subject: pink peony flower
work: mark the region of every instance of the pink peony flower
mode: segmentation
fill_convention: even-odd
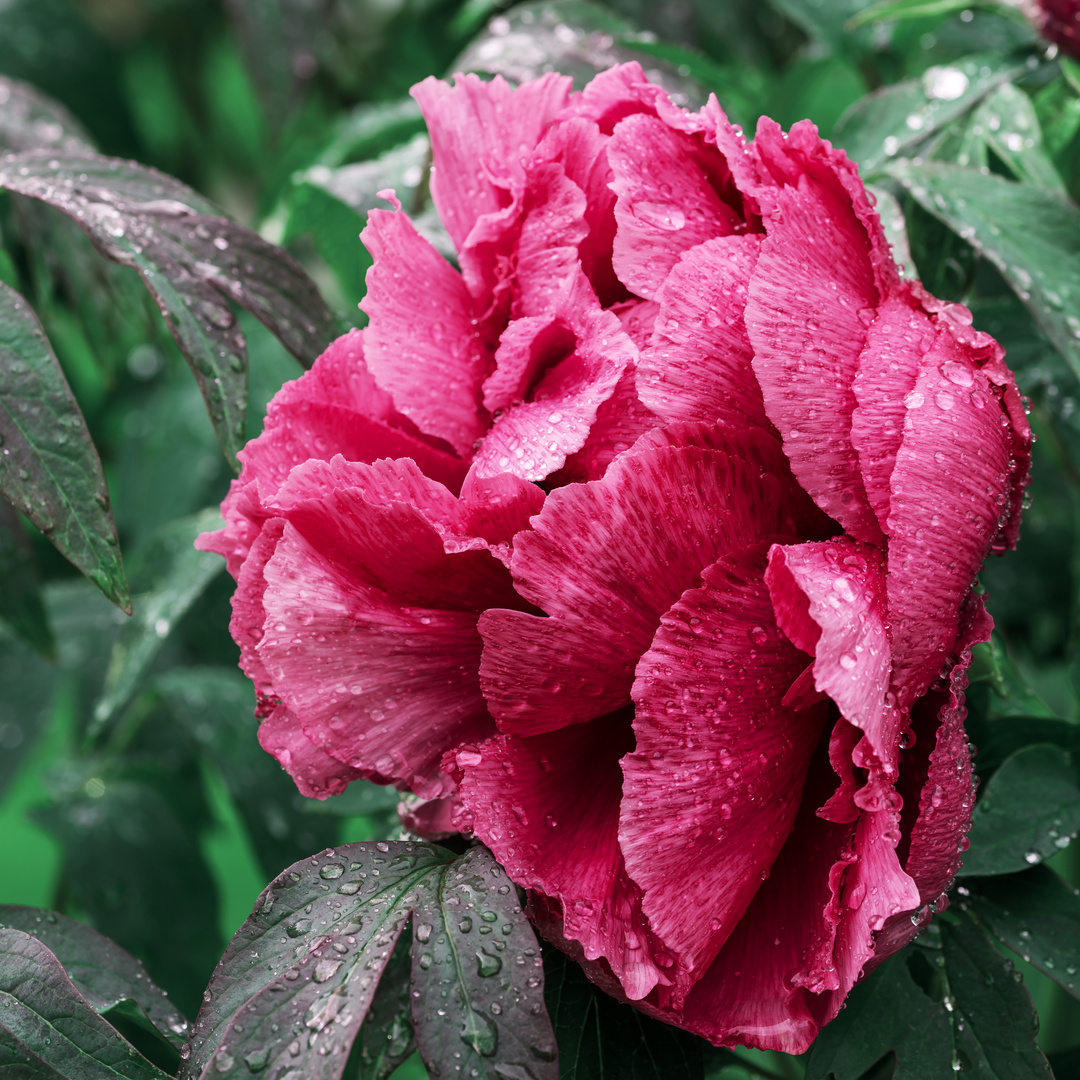
[[[1066,55],[1080,59],[1080,0],[1023,0],[1023,9],[1036,28],[1045,38],[1059,46]]]
[[[227,527],[201,543],[225,555],[237,582],[232,629],[260,698],[260,740],[309,795],[326,796],[362,775],[432,800],[408,811],[414,827],[441,833],[455,826],[483,840],[529,895],[536,925],[613,995],[718,1043],[803,1051],[861,975],[912,938],[958,870],[974,796],[962,701],[970,649],[992,626],[972,583],[988,553],[1014,545],[1029,459],[1030,428],[1002,351],[961,306],[939,302],[899,273],[854,165],[804,121],[786,134],[766,118],[749,145],[712,99],[698,114],[678,109],[631,64],[601,74],[579,95],[556,74],[518,88],[468,77],[417,86],[434,147],[433,199],[457,247],[460,271],[434,253],[400,209],[373,212],[362,238],[375,256],[364,304],[371,324],[336,341],[308,374],[280,391],[223,507]]]

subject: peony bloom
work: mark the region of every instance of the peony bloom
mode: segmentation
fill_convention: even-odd
[[[309,795],[326,796],[362,775],[432,800],[412,813],[413,827],[458,828],[479,837],[527,890],[537,927],[615,996],[719,1043],[803,1051],[861,975],[912,938],[958,870],[974,796],[962,701],[970,649],[992,626],[972,583],[988,553],[1014,545],[1029,461],[1030,428],[1002,351],[961,306],[939,302],[899,273],[854,165],[804,121],[786,134],[766,118],[749,145],[712,99],[698,114],[680,110],[631,63],[600,75],[578,95],[556,74],[512,90],[500,80],[427,81],[413,90],[427,117],[435,155],[431,194],[457,248],[459,270],[434,253],[399,209],[373,212],[362,238],[375,256],[364,304],[371,325],[334,343],[308,374],[280,391],[223,507],[227,528],[201,542],[226,556],[237,583],[232,629],[260,697],[260,740]]]
[[[1025,12],[1038,31],[1047,39],[1059,46],[1066,55],[1080,59],[1080,0],[1023,0],[1022,6]]]

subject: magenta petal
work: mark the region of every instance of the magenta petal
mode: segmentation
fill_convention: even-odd
[[[676,1009],[732,932],[788,836],[798,808],[810,758],[822,732],[826,711],[797,712],[782,705],[785,692],[808,661],[777,628],[763,575],[766,545],[759,545],[715,562],[702,573],[703,587],[687,591],[662,619],[651,646],[638,663],[634,685],[636,750],[622,760],[624,779],[619,837],[629,875],[644,891],[642,906],[653,931],[675,955]]]
[[[324,799],[342,792],[350,782],[363,776],[363,771],[350,768],[316,747],[305,735],[298,720],[283,706],[279,706],[259,726],[257,734],[260,745],[279,762],[292,778],[301,794],[309,798]]]
[[[651,300],[682,253],[706,240],[735,232],[743,223],[739,214],[716,193],[731,176],[722,153],[650,115],[631,115],[617,125],[607,151],[614,175],[613,189],[618,197],[614,213],[619,227],[614,241],[613,264],[620,279],[635,293]]]
[[[923,357],[915,387],[907,396],[902,440],[892,477],[888,593],[893,645],[894,681],[900,706],[907,707],[931,685],[955,645],[960,607],[1010,509],[1003,487],[1014,468],[1009,425],[999,397],[1000,391],[947,329],[942,329],[932,349]]]
[[[480,387],[491,365],[473,326],[472,300],[461,277],[428,242],[420,237],[404,212],[371,211],[361,238],[375,260],[367,275],[367,294],[361,305],[372,321],[364,334],[367,362],[379,385],[392,396],[395,406],[427,434],[447,441],[464,459],[469,457],[488,420],[479,404]]]
[[[671,271],[655,295],[660,304],[652,346],[644,350],[638,366],[638,387],[643,403],[666,420],[722,420],[739,426],[768,425],[761,390],[751,366],[753,353],[743,319],[748,284],[760,250],[761,236],[751,235],[717,237],[687,251]]]
[[[814,676],[816,689],[828,693],[846,719],[866,734],[880,762],[885,763],[887,775],[895,776],[898,732],[896,710],[887,706],[891,658],[887,623],[885,561],[880,550],[845,537],[827,542],[773,547],[765,579],[769,586],[779,625],[798,647],[815,655]]]
[[[637,359],[637,351],[615,315],[600,308],[590,286],[579,268],[573,288],[562,297],[551,317],[519,319],[508,327],[499,350],[499,365],[504,371],[527,372],[515,386],[530,382],[529,399],[504,409],[476,450],[474,463],[481,477],[509,472],[529,480],[541,480],[562,467],[567,457],[584,446],[601,405],[612,395],[626,367]],[[505,395],[505,385],[499,384],[498,392]]]
[[[506,189],[524,176],[521,158],[536,146],[548,124],[566,107],[571,87],[571,78],[550,73],[514,89],[499,75],[487,83],[475,75],[456,75],[454,88],[431,76],[409,91],[418,102],[428,124],[435,168],[431,181],[432,196],[440,216],[459,252],[479,217],[502,209],[507,204]]]
[[[906,395],[915,387],[921,358],[933,345],[936,335],[934,324],[920,307],[909,287],[884,300],[868,332],[853,389],[858,404],[853,413],[851,439],[857,451],[867,495],[883,531],[888,532],[892,473],[902,437]]]
[[[831,954],[838,918],[834,894],[851,857],[852,825],[828,823],[814,814],[834,780],[821,748],[810,767],[799,812],[790,835],[760,889],[716,959],[691,992],[679,1019],[680,1024],[720,1045],[744,1045],[793,1053],[804,1052],[830,1015],[822,1016],[819,997],[792,979],[809,957]]]
[[[661,617],[687,588],[697,587],[701,570],[724,554],[786,530],[788,512],[781,483],[754,464],[719,451],[693,446],[677,448],[668,446],[635,451],[615,459],[602,480],[558,489],[549,495],[531,530],[517,537],[512,567],[518,592],[550,615],[548,619],[511,611],[488,610],[479,622],[485,643],[481,674],[486,696],[502,731],[531,735],[602,715],[628,703],[635,664],[648,647]],[[656,526],[675,520],[678,529]]]
[[[858,539],[880,543],[881,532],[866,495],[851,435],[851,418],[856,402],[852,389],[867,331],[878,302],[866,233],[845,193],[802,176],[797,187],[779,189],[774,196],[780,218],[768,220],[769,233],[751,280],[745,315],[747,331],[755,353],[753,367],[763,391],[766,413],[779,431],[795,475],[821,508]]]
[[[266,618],[263,597],[266,586],[264,567],[273,554],[286,526],[286,519],[273,517],[265,522],[258,536],[252,544],[237,578],[237,584],[232,599],[232,614],[229,630],[241,651],[240,667],[253,683],[257,694],[257,715],[266,715],[275,699],[272,681],[256,649],[263,637]]]
[[[618,761],[633,743],[629,714],[625,711],[555,732],[530,738],[498,736],[474,750],[458,751],[461,799],[471,816],[473,832],[492,849],[512,880],[562,903],[564,935],[581,943],[588,958],[605,957],[630,999],[641,999],[663,978],[653,956],[647,924],[640,908],[640,891],[626,875],[618,842],[619,802],[622,779]]]
[[[268,623],[258,652],[285,707],[298,719],[309,742],[377,781],[398,783],[427,798],[448,794],[453,785],[440,769],[441,754],[462,742],[481,740],[495,729],[483,702],[476,673],[481,649],[475,611],[442,609],[409,604],[356,578],[346,562],[330,560],[289,524],[264,572],[268,584],[263,598]],[[407,578],[423,572],[418,555],[394,525],[408,520],[381,508],[369,508],[369,515],[382,518],[382,543],[399,545],[393,550]],[[443,575],[454,577],[453,561],[483,552],[444,556]],[[361,519],[361,508],[354,507],[353,520]]]
[[[517,533],[529,526],[529,519],[543,508],[544,496],[543,489],[508,472],[493,477],[481,478],[473,469],[467,476],[461,490],[460,505],[456,522],[458,531],[463,535],[483,538],[499,558],[509,566],[510,544]]]

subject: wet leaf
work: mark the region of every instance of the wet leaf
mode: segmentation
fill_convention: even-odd
[[[974,113],[974,122],[989,145],[1020,181],[1045,187],[1064,194],[1066,190],[1064,182],[1043,148],[1042,133],[1032,100],[1022,91],[1009,82],[995,88]]]
[[[991,711],[993,717],[1031,717],[1052,718],[1056,715],[1036,694],[1010,657],[1000,635],[994,634],[988,642],[977,644],[972,650],[972,662],[969,672],[969,684],[986,682],[998,699]]]
[[[859,165],[864,179],[877,173],[893,159],[914,154],[918,146],[974,107],[996,87],[1026,70],[1026,66],[1007,56],[992,54],[968,57],[947,66],[932,67],[919,78],[906,80],[887,86],[864,97],[841,116],[833,131],[833,141],[844,149]]]
[[[55,666],[45,660],[21,641],[5,633],[0,633],[0,757],[0,797],[14,779],[27,756],[33,749],[47,722],[55,691],[57,671]]]
[[[925,209],[943,221],[995,265],[1027,306],[1039,326],[1076,373],[1080,373],[1080,278],[1080,209],[1055,192],[1029,184],[1020,184],[953,165],[927,163],[920,166],[898,162],[889,169]]]
[[[555,1045],[543,1006],[543,978],[538,945],[511,883],[486,849],[476,846],[460,857],[428,843],[383,842],[346,845],[295,864],[262,894],[250,919],[239,929],[208,987],[180,1078],[240,1077],[264,1069],[316,1080],[338,1078],[399,937],[412,914],[412,1019],[420,1052],[432,1077],[473,1074],[484,1080],[555,1080]]]
[[[891,1052],[897,1057],[892,1080],[946,1080],[966,1072],[995,1080],[1042,1080],[1047,1074],[1046,1060],[1034,1041],[1039,1022],[1019,972],[996,952],[981,929],[964,913],[955,919],[937,921],[924,939],[890,959],[853,989],[842,1012],[822,1031],[810,1050],[805,1080],[856,1080]]]
[[[345,1076],[346,1080],[387,1080],[396,1068],[416,1050],[410,1006],[411,934],[407,929],[395,948],[389,963],[379,982],[372,1004],[360,1029]]]
[[[63,152],[93,151],[92,141],[79,122],[61,105],[24,82],[0,76],[0,154],[40,149],[47,149]]]
[[[246,342],[230,305],[235,302],[261,320],[301,362],[310,365],[336,334],[336,322],[312,281],[292,258],[254,233],[220,216],[215,207],[183,184],[144,166],[94,155],[31,153],[6,157],[0,170],[0,186],[55,207],[76,221],[106,258],[137,269],[162,311],[203,392],[218,438],[231,461],[243,443],[247,384]]]
[[[982,788],[973,816],[969,837],[970,849],[965,853],[961,873],[963,877],[1012,873],[1036,864],[1067,847],[1080,828],[1080,781],[1071,753],[1049,744],[1038,744],[1019,750],[1006,760]]]
[[[56,658],[56,644],[41,595],[37,571],[29,538],[12,506],[4,497],[0,495],[0,618],[16,635],[46,658]]]
[[[66,788],[49,808],[34,811],[31,818],[52,833],[62,846],[65,886],[72,901],[93,920],[95,927],[140,959],[183,1011],[193,1010],[220,953],[216,888],[200,849],[192,814],[180,816],[158,788],[165,788],[168,778],[151,774],[145,780],[113,775],[107,763],[79,762],[63,769],[65,775],[53,786]]]
[[[2,905],[0,909],[0,927],[17,929],[37,939],[54,954],[77,989],[96,1012],[108,1016],[109,1012],[125,1000],[136,1003],[144,1024],[178,1048],[184,1043],[189,1024],[160,988],[153,983],[142,964],[128,952],[94,929],[62,914],[24,906]]]
[[[154,687],[163,697],[170,712],[194,740],[203,755],[218,768],[241,815],[267,879],[308,852],[324,849],[337,838],[338,824],[332,817],[307,813],[291,779],[256,740],[255,698],[251,682],[236,669],[208,668],[173,669],[154,680]]]
[[[55,956],[39,940],[19,930],[2,928],[0,932],[0,1031],[0,1073],[30,1080],[118,1080],[166,1080],[167,1076],[136,1052],[107,1021],[98,1015],[78,991]]]
[[[591,1080],[595,1077],[612,1077],[621,1080],[700,1080],[703,1074],[701,1042],[693,1036],[644,1015],[628,1005],[620,1003],[593,985],[578,965],[555,948],[544,946],[545,998],[558,1043],[560,1080]]]
[[[54,546],[119,606],[130,611],[130,600],[101,464],[80,411],[45,334],[25,299],[7,286],[0,283],[0,488],[14,506],[50,539]]]
[[[971,883],[969,903],[976,914],[996,937],[1075,997],[1080,996],[1080,893],[1047,866],[1037,866],[1022,873],[982,879]]]
[[[130,701],[171,631],[215,576],[224,569],[221,560],[213,554],[195,550],[193,544],[197,536],[221,525],[216,507],[164,526],[148,543],[152,554],[142,558],[149,563],[154,582],[153,587],[135,598],[133,618],[122,630],[111,652],[102,693],[95,707],[90,732],[91,738],[108,725]]]
[[[904,269],[905,278],[917,278],[918,272],[910,249],[905,216],[899,202],[893,194],[885,188],[867,184],[867,190],[872,196],[884,230],[886,238],[891,247],[894,261]]]

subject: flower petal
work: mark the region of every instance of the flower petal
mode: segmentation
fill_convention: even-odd
[[[995,538],[1010,517],[1009,476],[1015,469],[1010,421],[1002,406],[1000,390],[977,365],[970,351],[941,325],[933,348],[922,358],[914,389],[907,395],[903,435],[891,481],[888,599],[892,628],[894,679],[900,707],[909,707],[935,680],[955,644],[961,605]]]
[[[769,425],[760,388],[751,366],[753,353],[743,319],[748,284],[760,250],[761,236],[752,235],[717,237],[687,251],[671,271],[655,295],[661,306],[652,345],[643,351],[638,367],[638,387],[643,403],[666,420],[721,420],[740,426]]]
[[[285,706],[278,706],[259,726],[257,734],[260,745],[280,763],[293,779],[302,795],[309,798],[324,799],[342,792],[352,781],[365,775],[363,771],[351,768],[323,752],[306,737],[299,722]]]
[[[613,264],[620,279],[636,294],[651,300],[662,283],[683,252],[713,237],[732,234],[745,225],[740,215],[719,194],[731,176],[723,154],[701,140],[677,130],[658,118],[640,114],[628,116],[617,125],[607,151],[614,177],[612,186],[617,196],[615,214],[618,225],[613,252]]]
[[[703,587],[687,591],[662,619],[651,646],[638,663],[634,685],[636,750],[622,760],[624,779],[619,837],[629,875],[644,891],[642,907],[655,933],[676,956],[676,1009],[731,934],[787,838],[798,809],[807,768],[825,722],[824,706],[800,713],[781,705],[785,692],[809,660],[777,628],[764,575],[767,542],[719,560],[702,572]]]
[[[375,260],[366,277],[367,294],[360,305],[372,321],[364,333],[367,363],[380,387],[390,394],[397,409],[427,434],[447,441],[466,460],[488,423],[479,401],[480,388],[492,365],[474,330],[472,300],[459,273],[419,234],[403,211],[371,210],[361,239]]]
[[[844,718],[864,732],[888,776],[895,777],[900,718],[896,709],[887,706],[886,697],[890,683],[890,647],[887,623],[885,559],[880,550],[847,537],[825,542],[772,547],[766,577],[779,625],[798,648],[815,656],[814,669],[815,688],[828,694],[839,707]]]
[[[476,748],[458,752],[460,797],[470,817],[472,831],[490,847],[513,881],[562,903],[565,936],[581,943],[588,958],[605,957],[631,999],[644,998],[663,976],[653,958],[647,923],[640,910],[640,891],[626,875],[618,843],[619,801],[622,778],[617,761],[634,744],[628,709],[578,725],[528,739],[500,735]]]
[[[506,191],[523,177],[522,148],[528,153],[538,144],[546,127],[568,105],[571,78],[550,73],[514,89],[500,76],[485,82],[475,75],[456,75],[454,88],[431,76],[410,90],[425,116],[431,138],[434,169],[431,180],[432,199],[459,253],[480,216],[503,209],[509,201]]]
[[[650,448],[615,459],[602,480],[552,491],[532,530],[517,538],[512,566],[518,592],[551,616],[543,618],[510,611],[488,610],[479,623],[486,642],[480,676],[493,713],[503,731],[529,735],[590,719],[629,703],[634,666],[649,645],[661,617],[687,588],[697,587],[701,570],[722,555],[766,536],[784,533],[788,521],[782,483],[741,458],[698,446]]]

